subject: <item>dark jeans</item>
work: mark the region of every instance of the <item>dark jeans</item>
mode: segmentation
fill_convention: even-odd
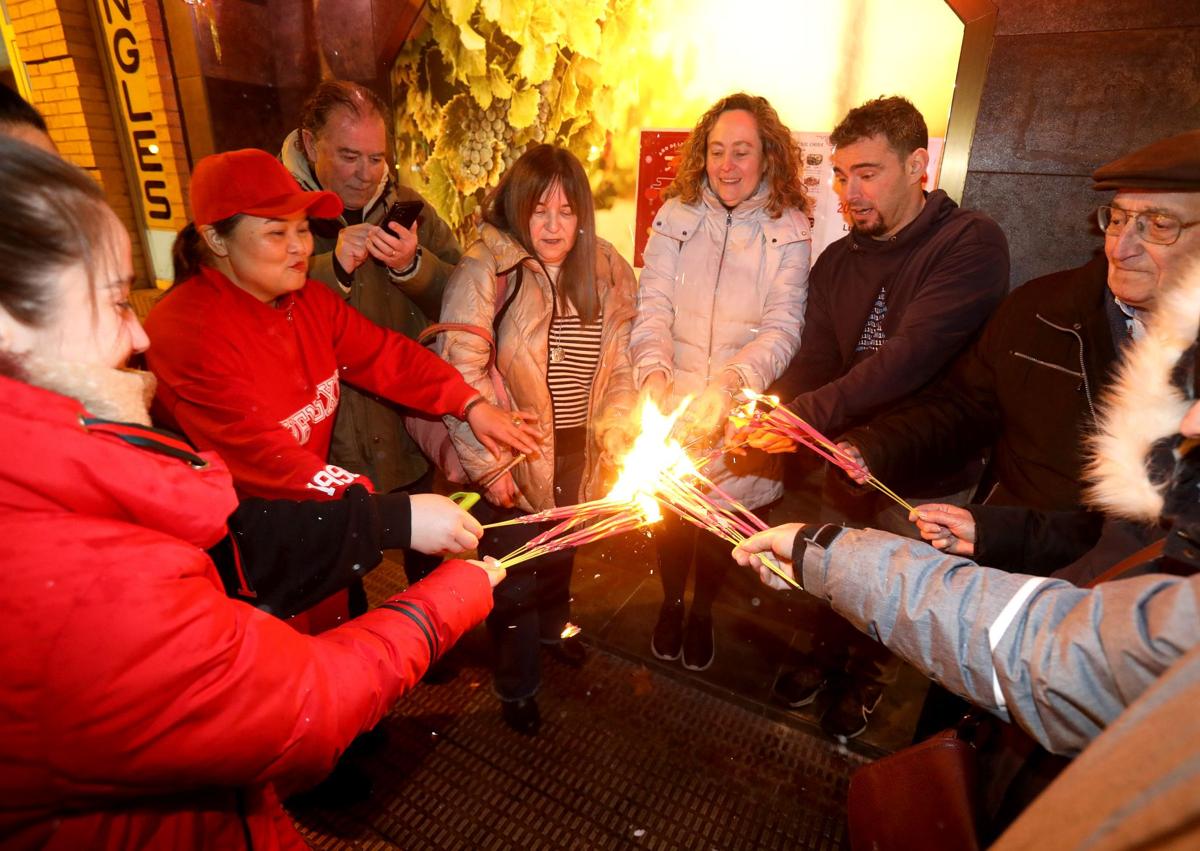
[[[540,644],[562,642],[561,632],[569,619],[571,574],[574,560],[574,549],[543,556],[510,569],[507,576],[494,590],[494,607],[486,622],[495,650],[494,688],[501,700],[514,701],[535,695],[540,685]],[[578,503],[583,471],[586,428],[556,431],[555,487],[555,505],[564,506]],[[530,539],[552,527],[553,523],[509,525],[487,530],[479,546],[480,555],[500,558],[512,552]],[[474,511],[483,525],[522,515],[520,510],[498,508],[484,501]]]
[[[654,527],[653,536],[657,552],[658,571],[663,587],[665,604],[682,603],[688,578],[695,565],[695,575],[691,611],[695,616],[710,617],[712,605],[726,577],[733,560],[731,554],[733,545],[710,533],[701,534],[701,530],[669,510],[664,510],[662,522]],[[770,506],[755,510],[756,515],[765,522],[769,522]]]

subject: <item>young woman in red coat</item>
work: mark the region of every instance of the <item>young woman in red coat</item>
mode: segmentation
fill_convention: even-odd
[[[0,138],[0,399],[0,558],[5,616],[0,619],[0,846],[50,848],[306,848],[278,802],[280,796],[320,780],[356,734],[373,726],[441,651],[487,614],[498,573],[479,562],[450,561],[418,585],[357,620],[314,637],[227,595],[205,549],[222,538],[237,498],[223,461],[151,427],[146,406],[152,378],[119,368],[148,342],[126,299],[133,278],[129,239],[96,185],[82,171],[21,142]]]

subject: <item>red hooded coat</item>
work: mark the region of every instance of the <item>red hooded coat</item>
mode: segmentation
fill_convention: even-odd
[[[86,411],[72,399],[6,378],[0,382],[0,560],[4,573],[4,615],[0,619],[0,846],[22,848],[305,848],[278,798],[322,778],[355,735],[374,726],[438,653],[486,615],[492,598],[484,572],[463,562],[450,562],[406,592],[359,619],[318,636],[304,636],[284,622],[225,596],[205,549],[221,537],[235,498],[227,469],[214,454],[203,469],[135,446],[83,421]]]

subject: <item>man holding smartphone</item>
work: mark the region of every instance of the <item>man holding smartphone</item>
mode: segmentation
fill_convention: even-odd
[[[338,194],[346,208],[339,219],[313,220],[314,249],[309,274],[329,286],[375,323],[413,338],[439,315],[445,282],[463,252],[451,229],[416,191],[402,185],[390,174],[386,126],[388,109],[371,90],[349,81],[324,81],[304,104],[300,125],[283,143],[280,159],[304,189],[328,189]],[[368,477],[381,493],[401,488],[411,492],[430,491],[432,468],[405,430],[400,409],[344,384],[330,454],[331,463]],[[411,583],[433,570],[438,560],[406,551],[405,568]]]

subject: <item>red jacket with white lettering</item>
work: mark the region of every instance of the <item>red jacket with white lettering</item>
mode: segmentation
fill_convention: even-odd
[[[0,847],[51,849],[305,849],[278,798],[322,777],[355,735],[374,726],[438,653],[487,614],[492,596],[484,571],[460,561],[448,562],[411,589],[350,623],[316,637],[301,635],[284,622],[227,596],[205,549],[225,534],[225,519],[236,503],[228,471],[215,455],[203,469],[125,442],[103,425],[83,423],[84,408],[72,399],[0,376],[0,564],[5,565],[0,623]]]
[[[211,268],[204,267],[200,274],[176,285],[152,310],[145,328],[152,342],[146,360],[158,379],[154,419],[182,430],[199,448],[217,451],[228,465],[241,496],[306,499],[338,496],[349,483],[368,480],[327,463],[341,380],[403,405],[433,415],[460,414],[465,403],[477,395],[455,369],[409,338],[376,326],[318,282],[309,281],[302,289],[279,298],[274,305],[263,303]]]

